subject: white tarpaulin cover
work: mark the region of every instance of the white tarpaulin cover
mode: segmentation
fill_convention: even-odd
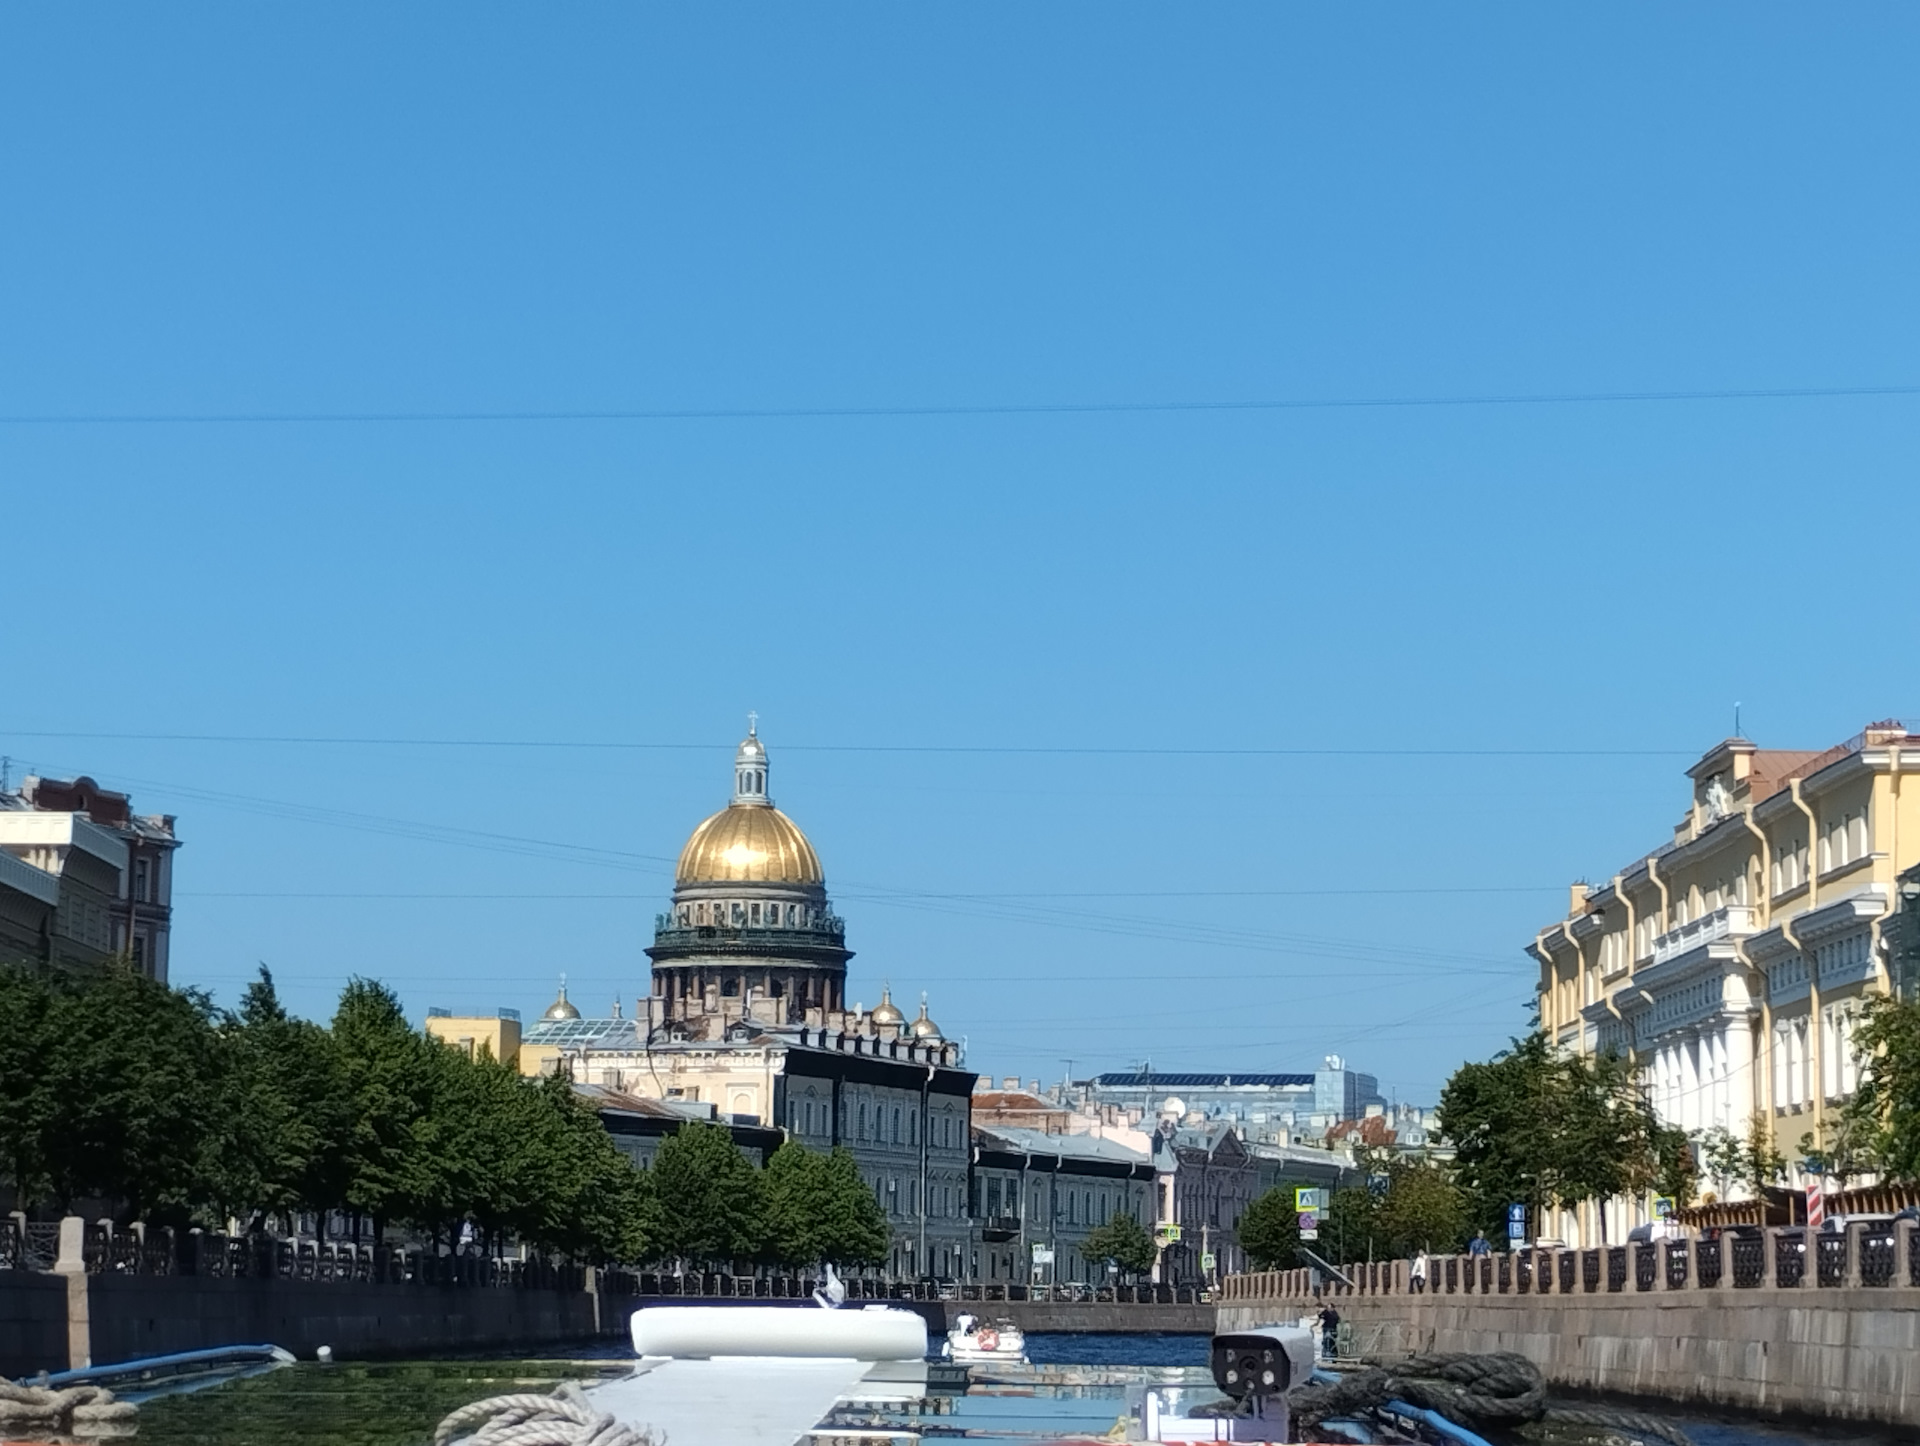
[[[736,1357],[655,1362],[634,1375],[591,1387],[587,1394],[594,1405],[630,1425],[647,1427],[659,1446],[792,1446],[817,1424],[869,1369],[869,1364],[846,1358]],[[780,1312],[799,1317],[801,1311]]]
[[[927,1333],[924,1319],[914,1312],[888,1308],[853,1310],[745,1306],[728,1308],[660,1306],[635,1311],[631,1319],[632,1340],[639,1356],[677,1358],[733,1356],[843,1357],[870,1362],[920,1360],[927,1354]]]

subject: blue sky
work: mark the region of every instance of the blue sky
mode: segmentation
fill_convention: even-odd
[[[914,414],[911,409],[1841,388],[1920,385],[1915,12],[1905,7],[1153,8],[1061,6],[12,7],[0,21],[0,489],[9,602],[0,750],[47,772],[85,771],[181,818],[175,976],[230,1002],[259,960],[314,1014],[357,971],[393,982],[412,1009],[542,1008],[564,970],[586,1008],[637,995],[670,857],[725,793],[746,710],[760,711],[778,800],[814,837],[851,935],[855,998],[930,992],[936,1018],[993,1074],[1120,1067],[1298,1069],[1337,1049],[1412,1100],[1523,1027],[1532,971],[1520,951],[1580,875],[1603,877],[1664,836],[1685,801],[1684,766],[1742,719],[1763,745],[1824,747],[1882,715],[1920,716],[1911,637],[1914,395],[1263,410]],[[234,416],[855,409],[895,414],[512,421],[221,421]],[[520,747],[169,741],[160,735],[520,741]]]

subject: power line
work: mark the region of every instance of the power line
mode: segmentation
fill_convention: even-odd
[[[263,411],[27,413],[0,414],[3,425],[350,424],[425,424],[929,418],[996,416],[1234,413],[1364,409],[1399,409],[1879,397],[1920,395],[1920,385],[1890,385],[1430,395],[1209,401],[1197,400],[870,406],[695,408],[640,408],[399,411]]]
[[[1092,899],[1284,897],[1409,896],[1564,893],[1565,883],[1522,886],[1475,887],[1353,888],[1258,890],[1067,891],[1041,892],[911,893],[904,897],[929,900],[986,901],[1041,899]],[[520,893],[491,891],[449,892],[401,891],[211,891],[176,891],[176,898],[279,899],[525,901],[529,900],[642,902],[659,899],[657,893],[561,892]],[[863,897],[856,892],[843,897]]]
[[[978,896],[951,897],[877,885],[844,882],[836,891],[842,897],[885,907],[1176,943],[1191,947],[1209,945],[1273,954],[1450,966],[1461,972],[1493,972],[1484,956],[1424,949],[1403,945],[1377,945],[1345,937],[1327,938],[1231,926],[1209,921],[1178,922]],[[544,840],[175,785],[152,780],[128,779],[131,783],[258,814],[433,843],[634,872],[667,874],[675,861],[663,856]]]
[[[1565,758],[1598,757],[1696,757],[1697,750],[1675,749],[1536,748],[1281,747],[1277,748],[1127,747],[1021,745],[780,744],[782,752],[866,754],[1196,757],[1492,757]],[[621,751],[725,751],[717,744],[688,742],[447,738],[320,735],[70,732],[6,729],[7,735],[21,739],[262,745]]]

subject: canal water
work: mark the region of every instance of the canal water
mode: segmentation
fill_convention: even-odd
[[[440,1418],[474,1399],[517,1391],[547,1391],[564,1379],[589,1379],[618,1370],[630,1356],[625,1346],[586,1349],[569,1360],[470,1359],[391,1363],[302,1364],[183,1394],[164,1395],[143,1403],[136,1446],[426,1446]],[[1030,1360],[1037,1369],[1033,1380],[999,1386],[977,1383],[963,1396],[931,1400],[916,1422],[927,1435],[1008,1445],[1065,1434],[1104,1436],[1121,1414],[1127,1380],[1207,1382],[1207,1337],[1145,1334],[1104,1336],[1033,1334],[1026,1337]],[[1829,1432],[1764,1426],[1707,1416],[1678,1416],[1696,1446],[1820,1446],[1877,1439],[1856,1429]]]

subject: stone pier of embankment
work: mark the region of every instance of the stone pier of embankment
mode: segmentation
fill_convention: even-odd
[[[1356,1354],[1384,1361],[1416,1352],[1518,1352],[1535,1362],[1554,1385],[1575,1390],[1735,1408],[1741,1411],[1920,1427],[1920,1259],[1911,1230],[1899,1242],[1866,1240],[1856,1231],[1822,1243],[1810,1268],[1794,1236],[1777,1231],[1721,1256],[1719,1245],[1686,1241],[1602,1250],[1541,1253],[1537,1262],[1509,1256],[1435,1259],[1424,1290],[1414,1290],[1406,1261],[1351,1268],[1353,1286],[1331,1286],[1329,1298],[1352,1328]],[[1239,1276],[1226,1283],[1217,1318],[1221,1331],[1299,1318],[1321,1308],[1308,1271]]]

